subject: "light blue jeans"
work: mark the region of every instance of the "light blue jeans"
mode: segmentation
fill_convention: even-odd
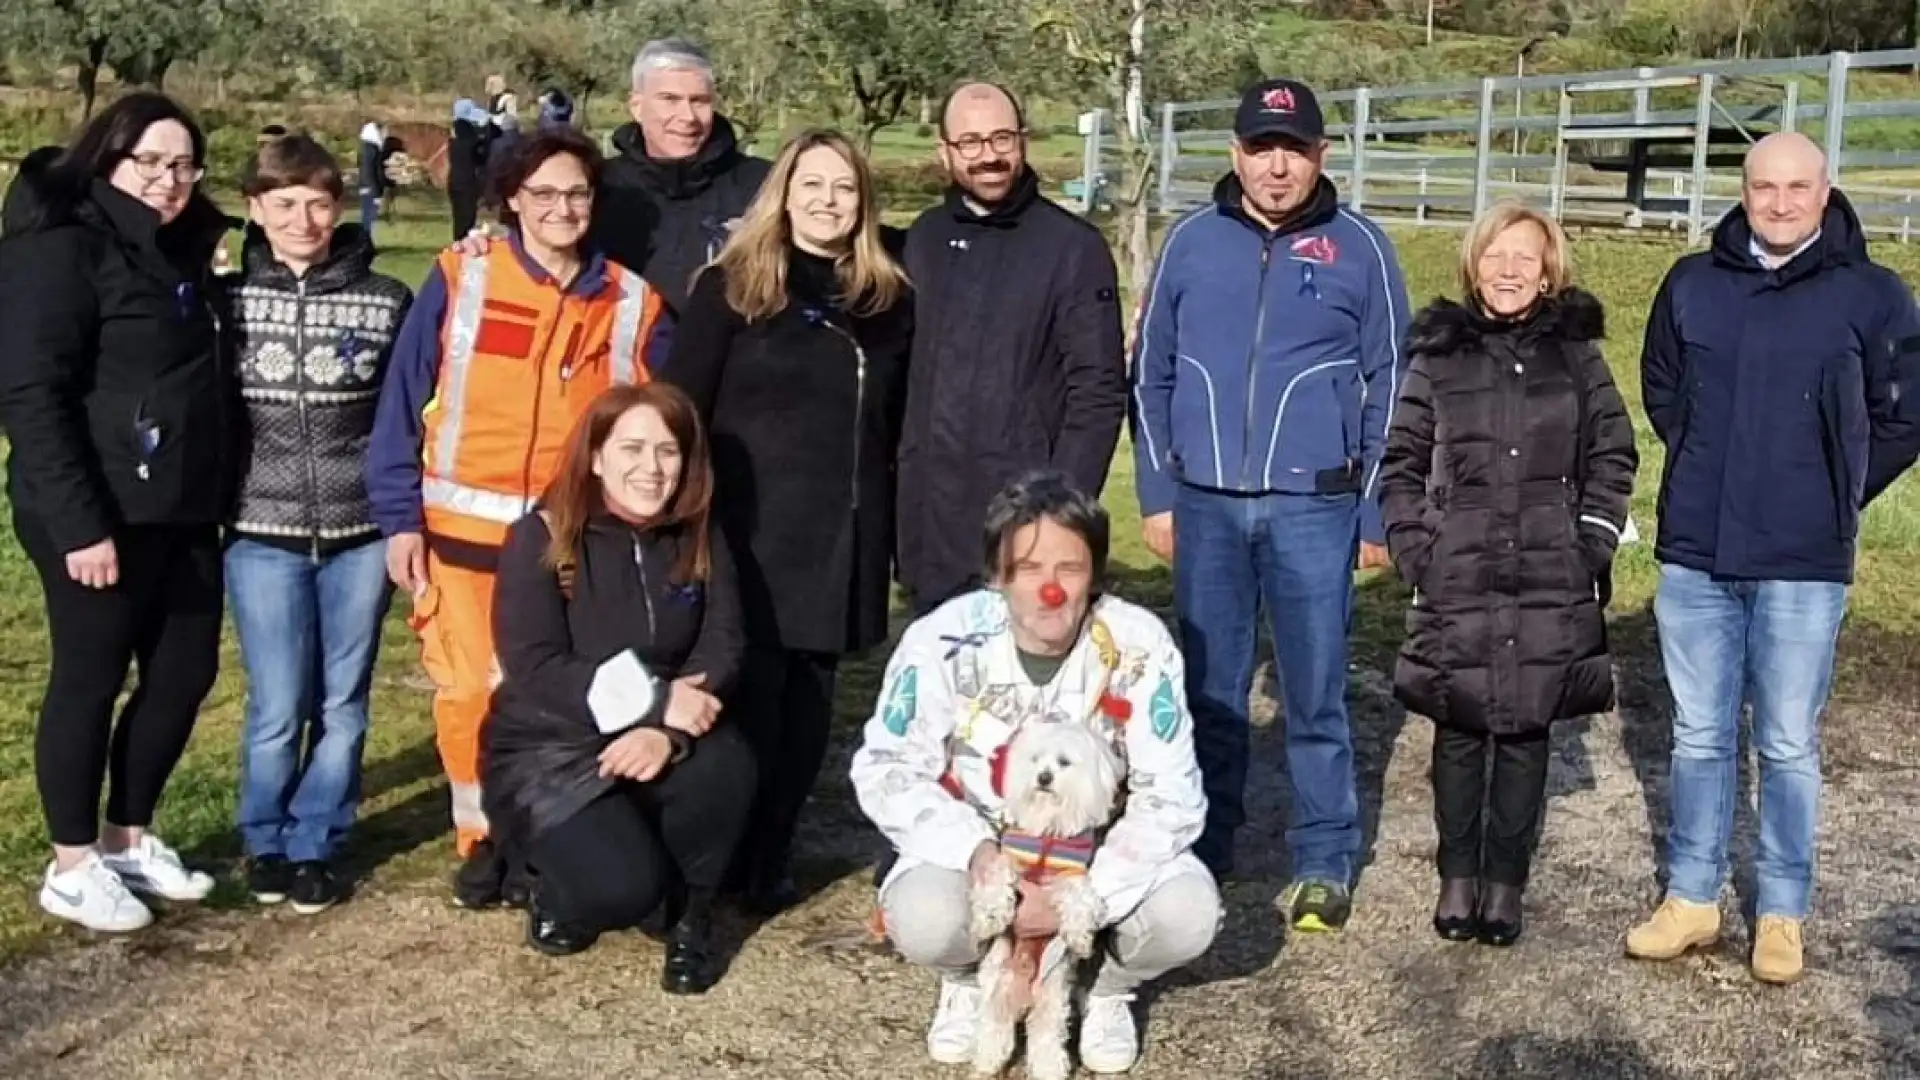
[[[1729,871],[1728,849],[1735,814],[1738,734],[1743,701],[1752,705],[1759,774],[1758,914],[1803,919],[1809,910],[1820,790],[1819,720],[1830,690],[1837,636],[1846,607],[1847,587],[1839,583],[1788,581],[1719,581],[1704,572],[1663,564],[1655,605],[1665,671],[1676,704],[1670,794],[1671,821],[1667,853],[1669,895],[1697,903],[1716,903]]]
[[[391,598],[382,540],[317,559],[244,539],[235,541],[226,553],[226,578],[248,683],[241,753],[242,772],[237,823],[249,857],[281,856],[295,862],[327,860],[355,821],[360,796],[361,762],[369,721],[370,687],[382,623]]]

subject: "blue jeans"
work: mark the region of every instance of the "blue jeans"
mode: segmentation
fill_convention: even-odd
[[[1676,705],[1670,792],[1671,821],[1667,851],[1669,894],[1694,903],[1716,904],[1729,871],[1728,850],[1735,812],[1739,723],[1744,699],[1751,701],[1760,774],[1757,914],[1803,919],[1809,908],[1820,787],[1818,722],[1829,692],[1837,637],[1846,606],[1847,587],[1839,583],[1786,581],[1717,581],[1704,572],[1663,564],[1655,605],[1665,671]]]
[[[372,241],[379,211],[379,198],[378,194],[368,189],[363,189],[360,193],[360,223],[367,238]]]
[[[282,856],[295,861],[327,860],[355,820],[360,797],[361,759],[369,722],[369,694],[381,627],[390,600],[384,542],[373,542],[318,559],[242,539],[231,544],[226,555],[226,578],[248,683],[241,757],[242,776],[237,824],[249,857]]]
[[[1244,794],[1250,751],[1248,703],[1256,657],[1258,618],[1263,604],[1269,618],[1283,687],[1286,755],[1294,792],[1288,833],[1293,879],[1349,883],[1361,843],[1350,725],[1345,699],[1349,628],[1358,537],[1358,496],[1293,494],[1238,495],[1182,486],[1175,503],[1175,596],[1198,759],[1208,802],[1207,824],[1194,852],[1219,875],[1233,866],[1233,833],[1245,820]]]

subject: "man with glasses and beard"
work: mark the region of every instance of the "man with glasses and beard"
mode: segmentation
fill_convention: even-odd
[[[951,180],[944,202],[922,213],[908,233],[905,262],[916,287],[916,323],[898,468],[897,536],[898,574],[918,614],[981,584],[975,533],[992,495],[1014,477],[1036,468],[1058,468],[1082,491],[1097,496],[1104,483],[1124,415],[1127,390],[1115,264],[1104,239],[1092,225],[1040,195],[1039,179],[1026,164],[1027,133],[1021,108],[1008,91],[991,83],[967,83],[950,92],[940,115],[938,154]]]

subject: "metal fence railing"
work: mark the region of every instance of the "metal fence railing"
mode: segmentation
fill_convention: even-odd
[[[1920,229],[1920,121],[1909,134],[1888,125],[1920,120],[1920,88],[1893,99],[1849,93],[1856,73],[1920,67],[1920,48],[1783,59],[1721,62],[1586,73],[1494,76],[1471,82],[1333,90],[1320,95],[1332,144],[1325,167],[1347,202],[1380,220],[1429,225],[1461,225],[1498,198],[1519,198],[1575,225],[1672,230],[1697,243],[1739,198],[1739,161],[1747,144],[1772,131],[1804,130],[1826,149],[1830,178],[1843,186],[1870,233],[1906,242]],[[1175,214],[1209,199],[1213,183],[1228,169],[1231,119],[1237,100],[1162,104],[1152,141],[1152,207]],[[1069,189],[1087,211],[1111,201],[1120,178],[1120,140],[1104,109],[1082,117],[1085,150],[1082,177]]]

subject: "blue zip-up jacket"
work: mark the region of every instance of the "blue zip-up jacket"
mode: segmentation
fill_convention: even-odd
[[[424,532],[422,496],[424,409],[436,391],[442,359],[442,332],[450,290],[437,262],[421,287],[399,333],[381,391],[367,451],[366,479],[371,515],[384,536]],[[603,255],[587,251],[584,264],[568,289],[573,295],[594,296],[608,284],[607,260]],[[656,370],[670,351],[673,319],[664,309],[650,336],[647,354]],[[523,268],[538,282],[549,283],[553,278],[526,254],[516,230],[508,239]]]
[[[1656,556],[1660,561],[1734,580],[1851,581],[1861,510],[1912,465],[1920,451],[1920,309],[1899,274],[1871,262],[1859,220],[1841,192],[1832,190],[1819,236],[1785,265],[1769,270],[1753,254],[1753,233],[1744,209],[1735,208],[1717,226],[1711,250],[1684,257],[1672,268],[1656,296],[1648,319],[1642,362],[1642,398],[1652,426],[1667,450],[1659,499]]]
[[[1214,203],[1180,218],[1167,234],[1145,302],[1133,373],[1133,431],[1138,495],[1143,516],[1172,510],[1179,483],[1237,493],[1360,493],[1362,540],[1384,544],[1377,497],[1378,469],[1405,362],[1403,344],[1409,320],[1407,292],[1391,243],[1375,223],[1339,204],[1333,184],[1323,177],[1302,213],[1278,232],[1269,232],[1241,209],[1242,188],[1231,173],[1216,186]]]

